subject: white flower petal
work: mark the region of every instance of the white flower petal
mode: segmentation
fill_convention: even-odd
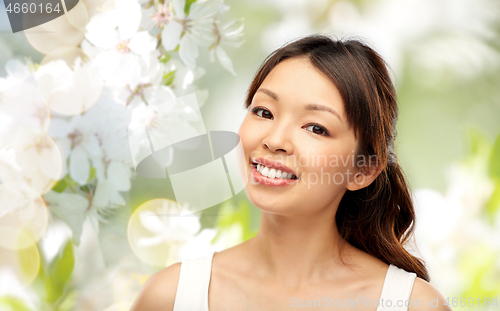
[[[182,89],[185,89],[193,83],[194,79],[194,74],[192,70],[189,70],[184,77],[182,85]]]
[[[173,21],[165,25],[165,26],[161,33],[162,43],[163,47],[168,51],[175,49],[178,44],[179,44],[179,40],[183,30],[183,26],[180,24],[174,21]]]
[[[236,75],[235,71],[234,70],[233,65],[231,60],[223,49],[219,46],[217,46],[216,50],[216,54],[218,59],[224,68],[234,75]]]
[[[59,167],[61,162],[61,155],[59,151],[55,148],[44,148],[41,152],[39,156],[39,160],[41,164],[40,168],[42,173],[46,176],[54,180],[58,180],[65,176],[64,175],[60,176],[61,172],[57,169],[53,169]]]
[[[147,88],[144,92],[144,95],[148,103],[148,107],[150,107],[165,103],[174,99],[175,99],[175,96],[172,90],[167,86],[159,85],[160,86]]]
[[[222,32],[223,40],[227,42],[228,41],[240,39],[243,34],[244,25],[243,23],[243,19],[236,19],[232,21],[223,26],[220,30]]]
[[[71,153],[70,157],[69,170],[70,177],[76,182],[82,185],[86,184],[88,180],[89,176],[90,168],[90,164],[87,155],[82,147],[76,146]]]
[[[32,75],[31,74],[29,68],[23,63],[18,60],[8,60],[5,66],[5,70],[6,70],[9,76],[17,80],[23,80],[27,78]]]
[[[190,18],[197,21],[207,21],[213,18],[213,16],[217,13],[220,6],[224,2],[221,0],[208,0],[206,1],[196,1],[191,5],[189,15]]]
[[[96,187],[94,195],[92,202],[93,205],[98,208],[106,208],[108,205],[110,200],[111,192],[115,191],[110,183],[106,181],[99,181]]]
[[[96,157],[101,156],[102,152],[101,146],[99,145],[99,141],[95,135],[95,134],[91,132],[90,133],[86,132],[89,134],[85,137],[85,141],[82,146],[88,153],[91,157],[92,156]]]
[[[140,5],[136,1],[130,0],[125,1],[121,1],[119,11],[119,33],[122,40],[131,38],[137,31],[139,27],[142,18],[141,9]]]
[[[154,15],[158,12],[155,6],[151,6],[145,10],[144,5],[142,11],[142,16],[140,26],[140,28],[144,29],[149,31],[150,30],[155,26],[157,25],[157,22],[151,18]]]
[[[100,70],[101,76],[110,87],[123,87],[128,85],[133,89],[138,85],[141,75],[141,67],[138,61],[138,56],[128,53],[120,53],[114,50],[110,50],[101,53],[94,59],[94,63]]]
[[[210,49],[209,54],[209,58],[211,62],[214,62],[215,60],[215,49]]]
[[[185,18],[185,14],[184,10],[185,6],[185,0],[173,0],[173,7],[175,12],[175,16],[181,19]]]
[[[67,136],[71,129],[70,125],[67,121],[60,118],[52,118],[50,124],[50,126],[48,130],[48,133],[51,137],[56,138],[62,138]]]
[[[141,79],[141,83],[144,84],[150,83],[154,85],[160,85],[163,78],[164,67],[158,60],[160,54],[158,50],[154,50],[152,53],[146,54],[141,55],[142,65],[141,71],[142,73]]]
[[[164,223],[160,217],[167,217],[165,216],[160,216],[156,214],[151,211],[144,211],[139,213],[139,218],[142,225],[145,228],[149,231],[155,233],[159,234],[165,231],[166,227],[166,223]]]
[[[148,54],[153,51],[155,50],[157,43],[157,39],[149,34],[147,31],[143,31],[135,34],[130,41],[128,45],[128,46],[134,53],[142,55],[143,54]]]
[[[91,157],[92,165],[94,167],[97,180],[104,181],[105,179],[104,174],[105,176],[105,171],[103,159],[101,158]]]
[[[104,29],[115,29],[118,25],[118,12],[115,10],[105,10],[93,16],[87,25],[86,24],[87,33],[92,32],[98,32]]]
[[[126,191],[130,190],[130,171],[129,167],[124,164],[120,162],[115,161],[111,161],[107,169],[107,180],[110,181],[115,189],[121,191]]]
[[[190,34],[186,33],[181,39],[180,42],[180,46],[179,53],[180,57],[186,65],[190,69],[194,70],[196,65],[195,63],[196,59],[198,56],[198,47],[195,40],[194,39]]]
[[[86,37],[91,43],[100,48],[108,49],[111,48],[117,44],[119,40],[118,41],[118,36],[117,32],[113,29],[109,30],[110,29],[101,29],[101,31],[99,32],[91,32],[87,33]]]
[[[87,216],[86,211],[89,201],[79,194],[67,193],[58,193],[51,191],[44,195],[45,202],[49,203],[48,207],[50,211],[67,223],[71,228],[73,235],[73,239],[76,245],[79,245],[82,232],[83,223]]]
[[[115,45],[118,41],[118,35],[115,29],[118,25],[118,20],[117,15],[115,11],[105,11],[94,16],[89,22],[86,27],[87,31],[85,36],[92,44],[98,47],[107,49]]]
[[[113,205],[123,206],[127,203],[118,191],[115,192],[111,192],[110,195],[110,203],[115,204]]]

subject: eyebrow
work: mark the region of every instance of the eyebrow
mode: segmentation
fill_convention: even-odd
[[[257,92],[261,92],[267,95],[273,99],[277,101],[279,100],[278,97],[278,95],[272,91],[265,88],[260,88],[257,91]]]
[[[329,107],[323,105],[315,104],[310,103],[305,106],[305,110],[316,111],[324,111],[332,113],[334,115],[342,122],[342,120],[340,116],[336,111]],[[263,93],[267,95],[276,101],[279,101],[278,95],[274,92],[268,89],[264,88],[260,88],[256,91]]]

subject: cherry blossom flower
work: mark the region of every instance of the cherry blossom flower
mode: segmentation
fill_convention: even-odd
[[[112,0],[86,5],[92,17],[86,26],[86,34],[79,46],[87,58],[76,58],[72,66],[61,59],[49,62],[47,57],[40,65],[30,62],[8,61],[6,67],[7,77],[0,79],[0,182],[21,182],[41,195],[48,209],[49,229],[61,239],[42,237],[40,249],[48,262],[61,253],[61,247],[71,236],[75,249],[75,269],[72,274],[72,282],[78,286],[93,284],[104,286],[101,278],[88,277],[88,270],[104,272],[104,250],[100,244],[111,236],[99,231],[111,219],[110,214],[127,213],[128,209],[119,209],[128,204],[125,196],[131,188],[132,167],[152,144],[157,148],[197,135],[205,131],[199,110],[209,93],[197,85],[205,70],[195,65],[202,46],[229,71],[234,74],[233,64],[223,49],[227,46],[239,47],[243,27],[238,20],[221,26],[217,16],[226,12],[228,7],[223,5],[223,0],[192,0],[187,7],[185,0]],[[213,251],[212,243],[217,233],[214,229],[201,229],[199,216],[179,217],[141,217],[139,222],[150,230],[149,235],[140,237],[138,243],[144,252],[167,246],[168,254],[159,264],[169,264]],[[95,291],[81,292],[77,308],[88,308],[87,302],[94,297]],[[93,305],[97,310],[110,305],[109,295]],[[197,97],[191,97],[181,104],[174,99],[195,93]],[[138,255],[132,258],[136,266],[138,259],[149,262]],[[87,254],[92,254],[92,260],[81,261]],[[117,278],[110,276],[110,285]],[[132,242],[124,236],[125,243]],[[109,243],[115,243],[115,239],[109,239]],[[8,194],[2,199],[9,200]]]
[[[200,0],[193,3],[190,8],[188,16],[184,13],[185,0],[173,0],[165,3],[166,8],[171,6],[173,15],[169,15],[170,20],[163,28],[161,35],[162,45],[168,51],[173,51],[179,44],[179,55],[181,59],[190,69],[194,69],[196,60],[199,55],[198,46],[209,46],[215,39],[213,28],[214,16],[217,14],[219,6],[223,3],[221,0]]]
[[[66,223],[71,228],[73,240],[77,246],[80,242],[80,238],[83,230],[83,224],[89,213],[89,202],[83,195],[76,193],[58,193],[54,191],[50,191],[44,195],[44,199],[50,211]]]
[[[214,31],[216,34],[216,40],[210,48],[210,57],[212,61],[215,59],[214,54],[218,57],[217,58],[223,67],[234,75],[236,75],[234,70],[233,65],[231,60],[222,47],[222,45],[227,45],[235,47],[240,47],[244,41],[242,40],[243,32],[243,28],[244,28],[242,19],[236,19],[221,27],[218,20],[214,24]]]
[[[73,70],[69,67],[65,61],[59,60],[50,62],[39,67],[35,74],[38,86],[53,111],[66,115],[71,115],[80,114],[86,111],[96,103],[101,94],[103,85],[100,76],[98,75],[97,68],[90,63],[83,63],[81,58],[77,58]]]
[[[141,18],[140,4],[133,0],[120,0],[115,8],[103,12],[93,17],[87,26],[86,39],[96,47],[99,48],[94,60],[94,65],[100,68],[100,72],[107,85],[111,87],[118,87],[129,86],[133,89],[140,83],[141,71],[140,57],[149,57],[149,54],[155,50],[157,45],[157,39],[149,34],[147,31],[138,31]]]
[[[16,60],[7,62],[6,69],[9,75],[5,78],[0,78],[0,111],[11,116],[18,122],[38,132],[46,132],[50,123],[50,115],[47,103],[36,85],[33,75],[28,66]]]
[[[90,173],[90,168],[91,162],[96,171],[96,176],[105,176],[105,171],[106,165],[103,164],[114,160],[130,164],[131,160],[129,155],[130,153],[127,142],[127,128],[130,118],[130,112],[122,105],[114,101],[110,90],[104,90],[107,95],[103,94],[96,105],[84,114],[75,116],[70,119],[54,118],[49,133],[55,138],[63,153],[63,166],[69,160],[69,167],[68,171],[71,178],[81,185],[87,184]]]
[[[188,216],[184,216],[174,213],[164,205],[162,207],[158,207],[154,210],[149,209],[140,211],[138,216],[141,225],[145,230],[149,231],[150,235],[138,238],[135,247],[143,248],[168,247],[169,251],[164,264],[169,265],[178,261],[198,257],[200,253],[207,253],[214,250],[211,246],[211,241],[215,236],[217,231],[213,229],[204,229],[200,231],[201,226],[198,214],[193,214]]]
[[[2,156],[0,162],[0,179],[4,182],[11,181],[15,181],[27,184],[39,193],[45,193],[50,189],[61,176],[61,155],[59,150],[53,140],[44,133],[35,131],[31,128],[23,125],[10,116],[0,113],[0,120],[2,124],[0,128],[0,148]]]
[[[69,225],[73,233],[73,240],[78,245],[82,232],[83,224],[88,217],[97,231],[100,222],[107,223],[106,217],[117,208],[125,205],[125,201],[119,192],[130,190],[130,168],[122,163],[115,161],[111,161],[104,170],[105,176],[99,176],[96,186],[91,185],[88,192],[77,190],[73,193],[64,192],[60,193],[52,191],[45,194],[44,198],[48,205],[49,210],[60,218]]]

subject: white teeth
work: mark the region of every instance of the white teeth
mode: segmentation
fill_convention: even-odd
[[[274,179],[276,175],[276,169],[272,168],[269,172],[268,174],[268,178]]]
[[[292,173],[282,172],[281,170],[277,170],[274,168],[269,168],[259,163],[258,163],[256,168],[258,172],[262,175],[272,179],[276,178],[287,179],[292,179],[293,174]]]
[[[261,174],[267,177],[269,172],[269,168],[264,166],[263,170],[262,168]]]

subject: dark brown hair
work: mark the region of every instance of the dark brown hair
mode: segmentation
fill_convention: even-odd
[[[349,125],[353,127],[359,143],[356,155],[365,159],[375,157],[382,170],[378,176],[368,187],[355,191],[346,191],[339,205],[336,215],[336,223],[340,234],[347,242],[387,263],[415,273],[424,280],[429,281],[430,277],[423,261],[411,255],[404,247],[414,232],[415,213],[408,186],[394,150],[395,128],[398,112],[395,90],[390,78],[386,64],[380,55],[367,45],[357,40],[335,40],[323,35],[312,35],[290,43],[278,49],[269,55],[258,71],[248,91],[245,103],[246,109],[250,106],[254,95],[266,77],[275,66],[283,60],[295,57],[306,57],[335,84],[341,95]]]

